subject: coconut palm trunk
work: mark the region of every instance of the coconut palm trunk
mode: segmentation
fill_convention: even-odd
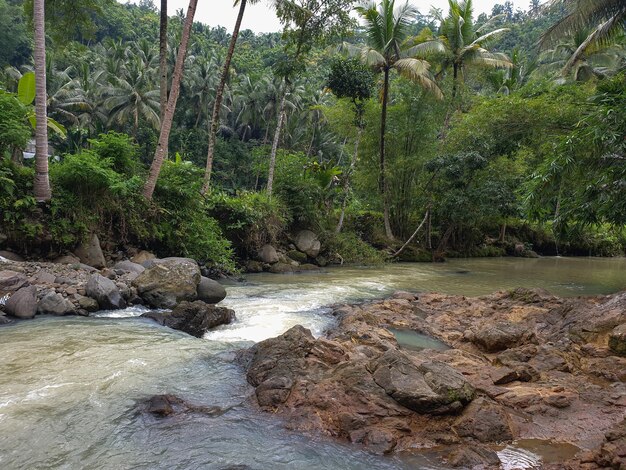
[[[273,184],[277,151],[281,133],[286,116],[286,109],[287,83],[285,83],[285,88],[282,95],[280,105],[277,125],[273,141],[270,157],[268,178],[267,187],[267,194],[271,197],[273,189]]]
[[[160,135],[150,172],[143,191],[144,196],[148,199],[152,199],[153,194],[162,164],[166,156],[168,142],[181,83],[183,74],[185,59],[198,0],[190,0],[183,28],[181,42],[179,47],[174,71],[172,79],[172,84],[167,104],[161,125]]]
[[[393,240],[394,236],[391,228],[390,221],[388,193],[386,174],[385,149],[386,120],[387,116],[387,108],[389,85],[389,68],[385,66],[384,73],[384,78],[382,104],[380,142],[380,165],[379,188],[382,197],[385,232],[388,238]]]
[[[214,151],[217,132],[219,125],[219,117],[223,94],[236,44],[241,24],[245,11],[247,0],[240,0],[239,5],[239,10],[238,15],[231,38],[229,46],[223,67],[219,85],[216,94],[211,120],[211,124],[209,134],[207,160],[202,190],[202,194],[206,194],[209,188],[214,156]]]
[[[159,48],[160,58],[159,68],[160,74],[160,118],[162,123],[163,120],[168,98],[168,77],[167,48],[168,45],[167,40],[168,18],[167,9],[167,0],[161,0],[160,21],[160,50]]]
[[[45,202],[51,200],[51,190],[49,181],[48,166],[47,102],[46,71],[45,19],[45,7],[44,0],[35,0],[33,5],[34,25],[34,53],[36,88],[35,106],[36,110],[36,144],[35,163],[34,196],[37,202]]]

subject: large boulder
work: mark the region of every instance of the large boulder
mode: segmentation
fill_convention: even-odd
[[[217,326],[230,323],[235,319],[235,314],[233,310],[227,308],[214,306],[201,301],[196,301],[192,302],[182,301],[170,312],[149,312],[141,316],[152,319],[165,326],[182,331],[196,337],[201,337],[209,330]]]
[[[609,340],[608,345],[611,350],[618,355],[622,356],[626,356],[626,322],[614,328],[609,335]]]
[[[316,234],[311,231],[307,230],[301,230],[296,236],[294,241],[297,248],[311,258],[317,257],[321,249],[321,245]]]
[[[138,295],[151,306],[159,308],[172,308],[182,301],[191,301],[196,300],[198,296],[197,289],[201,279],[200,269],[194,260],[186,258],[166,258],[155,263],[152,267],[148,268],[131,282],[137,289]]]
[[[225,288],[218,282],[209,278],[202,276],[199,284],[197,289],[197,293],[198,299],[205,302],[210,304],[214,304],[218,303],[224,299],[227,294]]]
[[[49,314],[61,316],[76,313],[74,304],[60,294],[53,291],[48,291],[39,301],[37,307],[37,312],[41,314]]]
[[[77,255],[81,262],[89,266],[100,269],[106,267],[106,262],[101,248],[99,239],[97,235],[94,233],[88,241],[84,242],[75,250],[76,257]]]
[[[7,294],[11,294],[17,291],[23,287],[30,285],[28,279],[23,273],[9,270],[0,271],[0,298]]]
[[[121,294],[119,289],[113,281],[99,274],[95,273],[90,276],[86,285],[86,295],[96,300],[101,309],[118,309],[126,307],[126,303]]]
[[[258,255],[259,259],[264,263],[273,264],[278,262],[279,258],[278,254],[276,250],[271,244],[266,244],[259,250]]]
[[[403,406],[419,413],[432,414],[442,414],[456,412],[460,410],[473,399],[474,389],[459,372],[446,364],[435,361],[425,362],[419,365],[413,362],[409,356],[397,350],[389,350],[373,361],[370,367],[373,372],[373,379],[386,393]]]
[[[55,258],[52,263],[61,264],[77,264],[77,265],[81,263],[80,259],[76,256],[72,254],[68,254]]]
[[[9,299],[5,305],[5,309],[8,314],[18,318],[27,319],[33,318],[37,311],[37,287],[32,285],[31,286],[23,287],[13,294]]]

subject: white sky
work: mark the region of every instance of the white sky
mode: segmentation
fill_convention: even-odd
[[[232,0],[199,0],[195,19],[211,26],[221,25],[230,30],[234,26],[238,9],[234,8]],[[276,18],[268,0],[261,0],[255,5],[247,5],[241,29],[250,29],[256,32],[273,32],[282,30],[280,24]],[[443,9],[445,14],[448,7],[448,0],[408,0],[419,9],[422,14],[427,14],[432,6]],[[482,12],[490,13],[494,4],[504,4],[505,0],[474,0],[474,15],[478,16]],[[186,12],[188,5],[188,0],[168,0],[168,15],[173,15],[177,9],[183,8]],[[531,0],[513,0],[514,8],[528,9]],[[159,6],[160,2],[155,0],[155,4]]]

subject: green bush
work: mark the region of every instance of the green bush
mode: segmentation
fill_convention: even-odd
[[[343,261],[343,263],[368,265],[377,264],[382,264],[385,260],[385,256],[383,252],[377,250],[359,238],[356,234],[348,232],[343,232],[338,234],[334,232],[325,232],[320,237],[321,244],[324,248],[324,252],[327,257],[334,262]]]
[[[165,161],[154,194],[154,201],[158,207],[158,214],[153,229],[155,238],[160,244],[161,250],[170,253],[176,253],[193,258],[203,263],[211,263],[222,269],[229,271],[235,271],[230,242],[222,236],[222,232],[216,220],[209,215],[207,205],[200,195],[200,187],[202,183],[203,170],[188,162],[178,161]]]
[[[209,208],[209,214],[217,219],[224,232],[234,245],[239,256],[248,257],[252,255],[266,243],[275,244],[284,232],[290,220],[288,211],[278,197],[270,198],[263,192],[240,192],[234,197],[218,191],[213,191],[209,196],[206,203]]]
[[[137,157],[138,147],[128,135],[117,133],[112,131],[105,134],[100,134],[97,139],[89,139],[89,143],[92,151],[100,158],[111,162],[111,168],[116,172],[124,175],[131,176],[136,174],[139,168],[139,163]]]
[[[32,134],[32,130],[28,123],[28,109],[13,94],[0,90],[0,159],[4,156],[5,152],[13,148],[24,149]]]

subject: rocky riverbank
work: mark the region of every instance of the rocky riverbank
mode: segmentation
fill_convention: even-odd
[[[265,340],[239,355],[249,382],[255,389],[254,400],[262,409],[280,414],[291,429],[324,434],[365,446],[373,452],[425,452],[439,456],[448,465],[464,468],[500,468],[496,447],[520,439],[538,439],[572,443],[582,450],[550,468],[626,468],[626,384],[626,356],[626,292],[610,296],[562,299],[540,290],[519,289],[478,298],[447,295],[397,293],[387,300],[359,305],[336,306],[337,327],[323,337],[315,339],[307,329],[297,326],[276,338]],[[400,345],[390,329],[410,330],[433,336],[449,346],[447,350],[411,350]]]
[[[196,261],[186,258],[170,258],[158,259],[146,252],[142,252],[133,260],[119,261],[110,268],[97,269],[72,258],[55,263],[0,260],[0,324],[10,323],[15,319],[27,320],[39,315],[78,315],[87,316],[96,311],[121,309],[131,305],[144,305],[158,310],[143,315],[166,326],[184,331],[195,336],[201,336],[209,329],[218,325],[231,322],[234,318],[232,310],[213,305],[225,299],[226,291],[218,282],[203,276]]]

